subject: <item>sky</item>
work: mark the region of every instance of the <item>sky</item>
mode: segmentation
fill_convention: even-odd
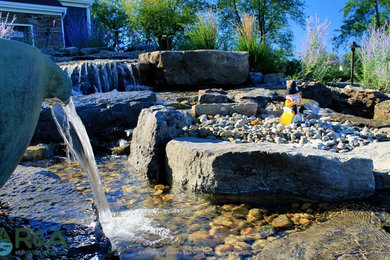
[[[331,22],[330,33],[329,32],[330,38],[333,36],[335,30],[340,28],[342,24],[343,14],[339,11],[345,6],[346,0],[306,0],[305,17],[314,16],[316,13],[320,19],[320,22],[322,22],[326,19]],[[302,41],[306,35],[306,29],[301,27],[298,25],[293,25],[292,27],[294,34],[294,40],[293,44],[295,47],[295,56],[298,56],[299,51],[302,49]],[[340,50],[342,54],[345,51]]]

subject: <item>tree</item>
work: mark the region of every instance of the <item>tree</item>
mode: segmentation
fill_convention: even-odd
[[[222,23],[227,27],[231,26],[236,27],[241,25],[241,17],[244,12],[255,17],[256,21],[257,31],[262,39],[266,39],[270,42],[279,46],[285,49],[292,49],[292,44],[293,34],[289,28],[290,22],[293,21],[299,24],[303,25],[304,21],[303,17],[304,15],[303,11],[305,2],[304,0],[218,0],[218,7],[221,11]]]
[[[341,11],[343,14],[343,24],[338,31],[339,35],[334,39],[337,45],[339,46],[343,43],[347,43],[348,39],[352,37],[361,38],[364,32],[369,29],[370,26],[374,26],[376,29],[380,28],[384,25],[389,23],[390,19],[390,0],[349,0]]]
[[[128,17],[125,11],[122,7],[122,4],[120,0],[96,0],[92,5],[92,17],[94,21],[97,21],[107,27],[111,31],[121,28],[125,27],[128,23],[126,21]]]
[[[164,49],[168,46],[165,45],[171,45],[173,38],[182,35],[186,26],[194,21],[196,16],[195,14],[203,4],[203,1],[199,0],[185,1],[187,0],[124,0],[124,7],[129,17],[128,22],[131,27],[137,30],[148,40],[157,42],[160,47]],[[167,39],[163,37],[168,36]],[[168,40],[170,43],[166,44]]]

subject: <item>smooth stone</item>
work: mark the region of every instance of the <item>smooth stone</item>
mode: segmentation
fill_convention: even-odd
[[[291,227],[295,224],[285,215],[280,215],[272,221],[271,224],[274,228],[278,229],[283,228],[281,229],[286,229]]]

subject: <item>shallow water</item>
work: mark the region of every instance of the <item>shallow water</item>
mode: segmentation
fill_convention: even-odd
[[[276,230],[264,220],[253,223],[246,220],[249,206],[239,205],[213,205],[204,198],[188,194],[183,191],[170,189],[163,192],[147,184],[145,179],[132,171],[126,157],[116,157],[104,157],[98,161],[99,172],[110,207],[113,213],[113,222],[109,225],[103,225],[104,231],[113,243],[114,247],[124,259],[156,256],[175,257],[184,256],[191,257],[196,255],[200,257],[224,255],[215,248],[227,244],[233,245],[228,253],[248,257],[252,256],[259,252],[264,245],[291,232],[302,230],[307,227],[293,227],[288,230]],[[91,192],[86,175],[76,163],[68,164],[64,163],[51,166],[48,170],[55,172],[61,179],[75,183],[79,192],[87,196],[91,196]],[[272,216],[272,211],[265,215]]]

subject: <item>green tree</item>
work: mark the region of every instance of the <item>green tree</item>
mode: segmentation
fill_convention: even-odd
[[[121,0],[95,0],[92,5],[91,14],[94,21],[102,24],[111,31],[121,28],[125,27],[128,23],[126,21],[128,17],[125,11],[122,6]]]
[[[217,5],[220,11],[221,9],[222,24],[226,27],[233,26],[233,28],[241,25],[241,17],[243,13],[256,17],[256,30],[261,38],[266,40],[271,43],[285,49],[291,49],[293,36],[292,32],[289,28],[291,21],[304,25],[304,12],[303,12],[305,1],[303,0],[219,0]]]
[[[339,10],[343,13],[343,23],[341,27],[337,32],[339,33],[337,37],[335,37],[335,43],[339,46],[343,43],[347,43],[348,39],[352,37],[360,38],[366,30],[368,30],[370,26],[374,26],[377,29],[390,22],[390,0],[348,0],[343,9]]]
[[[148,40],[156,42],[162,49],[166,49],[167,45],[171,45],[174,38],[183,35],[184,29],[186,26],[194,21],[196,17],[195,13],[203,6],[203,1],[199,0],[185,1],[187,0],[123,0],[124,9],[125,9],[129,17],[128,22],[131,27],[137,30]],[[171,36],[166,39],[163,36]]]

